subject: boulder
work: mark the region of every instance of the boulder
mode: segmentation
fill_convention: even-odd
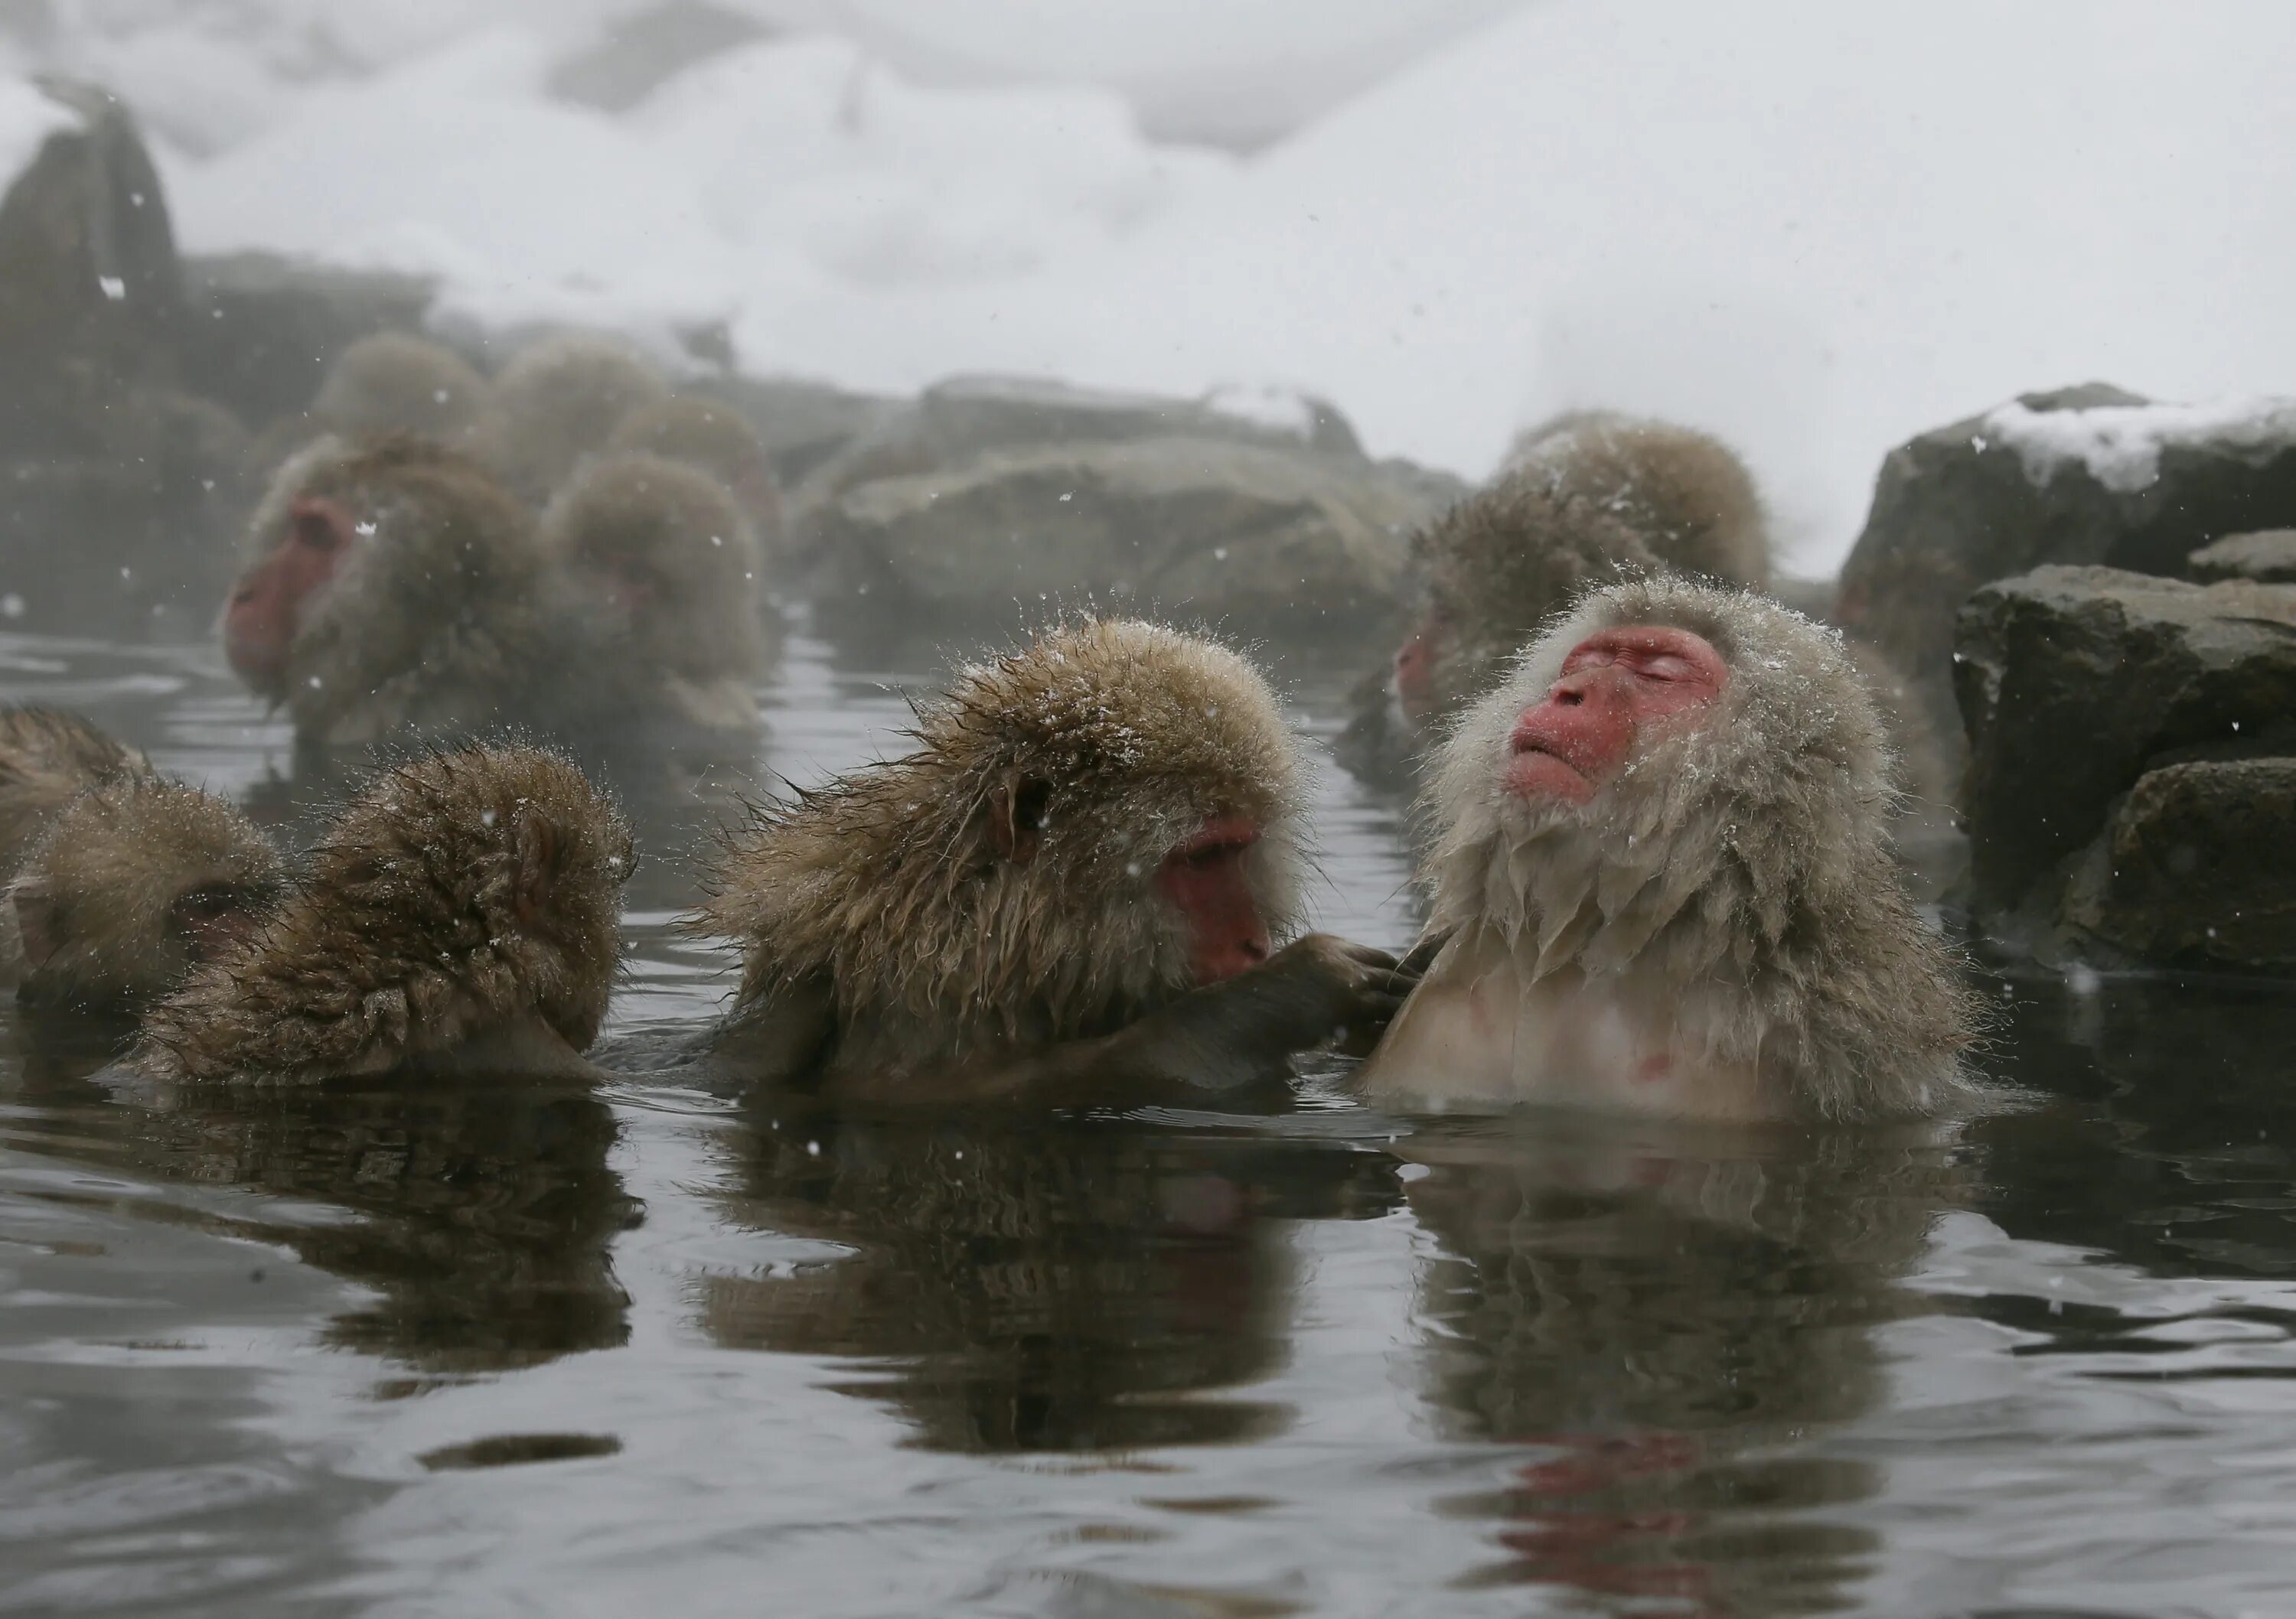
[[[1978,589],[1959,614],[1953,669],[1970,750],[1962,805],[1971,842],[1972,912],[2000,941],[2043,952],[2276,970],[2284,963],[2269,945],[2272,873],[2287,861],[2289,805],[2242,809],[2239,791],[2273,787],[2296,753],[2296,586],[2242,581],[2202,585],[2104,568],[2050,566]]]
[[[721,399],[740,412],[758,432],[774,462],[776,477],[785,490],[793,490],[827,462],[909,407],[906,402],[886,397],[855,393],[826,384],[795,379],[740,375],[730,372],[690,384],[693,392]]]
[[[1877,646],[1911,677],[1940,728],[1951,735],[1954,721],[1949,666],[1957,609],[1978,586],[2050,563],[2092,564],[2169,576],[2183,575],[2194,549],[2233,534],[2296,522],[2296,404],[2269,401],[2201,407],[2158,405],[2103,383],[2023,397],[2004,406],[1922,435],[1892,452],[1882,465],[1866,527],[1843,568],[1834,617],[1851,634]]]
[[[1292,395],[1177,399],[1099,392],[1002,378],[959,378],[887,414],[805,479],[793,501],[793,527],[808,553],[820,559],[809,588],[828,620],[947,615],[1008,626],[1042,613],[1045,603],[1094,600],[1269,628],[1305,628],[1391,617],[1403,584],[1408,532],[1464,491],[1458,480],[1402,462],[1371,461],[1332,407]]]
[[[117,99],[94,86],[48,77],[33,82],[38,95],[56,109],[56,126],[0,199],[0,372],[9,382],[0,393],[0,454],[71,454],[101,435],[101,416],[128,388],[173,384],[183,317],[181,270],[158,174],[130,114]]]
[[[1375,619],[1393,609],[1407,559],[1406,534],[1431,509],[1411,487],[1382,478],[1369,462],[1333,467],[1323,458],[1260,444],[1159,437],[1133,442],[988,450],[948,470],[876,478],[856,487],[816,514],[823,555],[816,601],[827,616],[931,615],[1008,624],[1042,617],[1046,605],[1095,601],[1264,628],[1303,628]]]
[[[2139,961],[2296,974],[2296,756],[2184,762],[2148,771],[2112,809],[2104,830],[2070,874],[2063,907],[2064,921],[2072,931]]]
[[[2230,536],[2194,551],[2189,557],[2186,573],[2192,578],[2204,583],[2243,578],[2263,583],[2296,583],[2296,529],[2283,528]]]

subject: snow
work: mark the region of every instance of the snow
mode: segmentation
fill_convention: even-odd
[[[2101,485],[2118,493],[2134,493],[2152,485],[2159,476],[2159,456],[2165,446],[2208,440],[2226,446],[2245,446],[2296,442],[2296,399],[2266,397],[2220,401],[2201,405],[2167,405],[2100,406],[2074,410],[2036,411],[2018,401],[2000,407],[1985,416],[1982,431],[1988,440],[2016,449],[2028,478],[2045,487],[2061,466],[2078,461]]]
[[[63,29],[50,58],[114,78],[153,123],[179,232],[193,250],[266,247],[439,275],[449,315],[480,320],[596,319],[665,346],[673,327],[721,320],[744,366],[904,393],[959,372],[1038,374],[1086,386],[1201,398],[1218,388],[1331,398],[1371,450],[1481,475],[1525,421],[1587,405],[1653,412],[1717,430],[1749,454],[1802,573],[1830,568],[1857,534],[1881,458],[1894,443],[2022,391],[2099,378],[2161,397],[2251,399],[2296,372],[2296,312],[2280,283],[2295,250],[2296,144],[2296,7],[2144,0],[1939,0],[1843,6],[1807,0],[1543,0],[1397,69],[1373,88],[1250,159],[1148,139],[1106,59],[1047,25],[1046,59],[1105,82],[930,85],[852,39],[816,33],[753,45],[694,67],[616,117],[552,100],[547,73],[627,4],[548,0],[236,0],[236,31],[205,27],[208,7],[142,8],[176,20],[135,30]],[[2141,477],[2146,428],[2099,421],[2095,463]],[[1023,51],[1029,5],[1005,0],[987,56]],[[883,31],[890,1],[814,9]],[[966,25],[915,11],[903,26],[954,45]],[[1139,69],[1217,74],[1177,48]],[[1302,50],[1314,41],[1314,8],[1294,7]],[[1125,0],[1123,29],[1152,12]]]
[[[26,168],[52,134],[78,126],[78,117],[22,78],[0,78],[0,193]]]

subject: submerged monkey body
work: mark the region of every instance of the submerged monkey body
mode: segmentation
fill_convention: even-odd
[[[1940,1112],[1966,1092],[1958,1059],[1970,1036],[1972,1004],[1942,943],[1915,910],[1890,851],[1890,759],[1874,707],[1835,635],[1755,596],[1672,580],[1651,578],[1596,590],[1526,650],[1502,687],[1469,710],[1444,747],[1430,796],[1438,831],[1426,871],[1433,890],[1429,932],[1446,944],[1360,1079],[1372,1095],[1439,1106],[1566,1099],[1635,1111],[1715,1116],[1852,1118]],[[1592,773],[1578,795],[1562,790],[1576,759]],[[1647,707],[1643,719],[1620,718],[1622,692]]]

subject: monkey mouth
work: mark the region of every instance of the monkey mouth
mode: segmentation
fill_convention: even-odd
[[[1595,796],[1595,784],[1576,764],[1534,736],[1518,734],[1511,740],[1511,757],[1504,779],[1505,788],[1511,794],[1528,798],[1558,797],[1581,804]]]

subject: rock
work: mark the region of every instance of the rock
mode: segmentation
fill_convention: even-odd
[[[2114,807],[2104,830],[2072,873],[2063,905],[2069,928],[2142,961],[2296,973],[2296,756],[2172,764],[2146,773]]]
[[[173,384],[183,312],[181,273],[159,176],[132,118],[119,101],[96,86],[59,78],[41,78],[37,89],[62,110],[59,124],[0,200],[0,372],[9,382],[0,393],[0,454],[74,451],[101,431],[94,421],[116,396],[134,387]]]
[[[824,560],[816,599],[830,617],[929,612],[1008,624],[1043,616],[1046,604],[1086,601],[1202,617],[1248,626],[1303,628],[1374,619],[1392,609],[1406,561],[1406,534],[1430,510],[1416,488],[1366,462],[1334,465],[1330,458],[1259,443],[1160,437],[1136,441],[987,450],[947,470],[874,478],[852,488],[816,514]]]
[[[2296,529],[2283,528],[2230,536],[2191,552],[2186,571],[2190,577],[2204,582],[2242,578],[2265,583],[2296,583]]]
[[[2093,941],[2146,960],[2191,931],[2172,917],[2141,922],[2149,868],[2112,863],[2112,851],[2148,828],[2185,827],[2200,860],[2267,824],[2227,814],[2231,786],[2277,778],[2216,771],[2213,767],[2296,758],[2296,586],[2235,581],[2204,585],[2105,568],[2051,566],[1977,590],[1959,616],[1954,669],[1970,752],[1962,805],[1971,840],[1972,912],[1999,938],[2051,953]],[[2185,909],[2219,902],[2229,914],[2264,902],[2240,874],[2252,865],[2263,883],[2277,852],[2258,843],[2244,862],[2230,854],[2214,903],[2195,893]],[[2152,783],[2162,771],[2199,764],[2212,770]],[[2217,954],[2216,964],[2270,967],[2271,961]],[[2226,928],[2224,953],[2255,933]],[[2207,838],[2191,830],[2212,816]]]
[[[857,441],[909,407],[906,402],[885,397],[857,394],[824,384],[792,379],[724,374],[690,384],[690,391],[723,400],[736,408],[758,432],[774,462],[776,477],[783,489],[791,489]]]
[[[1998,409],[1922,435],[1891,453],[1881,470],[1868,521],[1843,569],[1834,617],[1849,632],[1880,647],[1915,683],[1943,732],[1953,732],[1949,662],[1956,609],[1978,586],[2049,563],[2094,564],[2165,576],[2183,575],[2192,551],[2222,536],[2296,521],[2296,405],[2247,402],[2223,407],[2161,406],[2102,383],[2025,397]]]
[[[801,525],[810,511],[872,479],[951,469],[990,450],[1133,442],[1156,438],[1197,438],[1211,442],[1256,444],[1290,451],[1310,450],[1359,461],[1363,454],[1353,430],[1332,405],[1294,396],[1244,396],[1232,391],[1199,401],[1085,389],[1037,380],[965,375],[935,384],[913,403],[889,413],[797,488],[793,505]]]
[[[265,253],[247,253],[187,260],[184,291],[190,312],[184,356],[184,378],[198,392],[231,406],[245,421],[259,426],[305,412],[333,362],[357,339],[385,331],[423,331],[435,290],[422,279],[397,274],[332,269]]]

